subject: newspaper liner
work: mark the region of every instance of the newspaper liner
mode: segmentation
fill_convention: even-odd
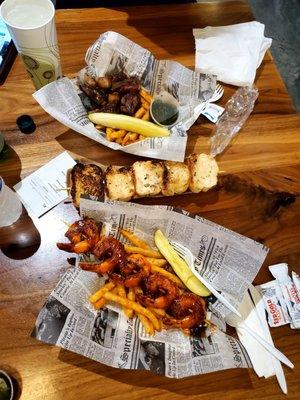
[[[179,378],[231,368],[249,368],[251,364],[244,348],[238,340],[225,334],[224,309],[216,302],[210,305],[212,312],[210,319],[222,330],[216,330],[205,337],[188,337],[178,330],[171,330],[159,332],[152,336],[147,335],[138,319],[128,320],[120,308],[114,304],[110,304],[102,310],[95,311],[89,302],[89,296],[101,287],[105,279],[96,274],[71,267],[64,275],[47,300],[38,316],[33,336],[39,340],[65,348],[107,365],[118,368],[150,370],[155,373],[173,378]],[[162,229],[168,237],[189,247],[194,254],[203,261],[203,275],[235,303],[240,300],[257,273],[266,256],[268,249],[259,243],[200,217],[192,215],[182,210],[164,206],[145,206],[131,203],[111,202],[96,202],[89,199],[81,199],[81,215],[91,217],[98,221],[104,222],[106,231],[124,242],[127,240],[119,236],[118,228],[130,229],[153,246],[153,233],[158,228]]]
[[[37,102],[53,117],[66,126],[112,149],[142,156],[166,160],[183,161],[187,142],[187,131],[197,119],[214,92],[216,83],[216,77],[193,71],[176,62],[167,60],[156,60],[152,53],[116,32],[108,31],[101,35],[97,40],[87,51],[85,58],[88,71],[95,76],[102,76],[108,73],[123,70],[128,76],[138,76],[141,80],[143,87],[153,95],[165,89],[178,99],[180,106],[180,122],[171,129],[171,136],[167,138],[151,138],[126,146],[122,146],[116,143],[106,140],[104,131],[100,133],[88,119],[86,110],[81,102],[85,96],[79,88],[75,80],[71,80],[67,78],[60,79],[47,85],[33,94]]]

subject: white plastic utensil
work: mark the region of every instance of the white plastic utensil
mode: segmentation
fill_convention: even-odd
[[[223,96],[224,92],[224,88],[219,84],[217,84],[214,92],[211,98],[208,100],[204,102],[203,102],[196,107],[195,108],[194,112],[195,118],[198,118],[200,114],[204,113],[207,108],[208,106],[209,108],[209,103],[212,103],[218,100]]]
[[[222,97],[224,92],[224,88],[219,84],[217,84],[214,92],[212,96],[209,100],[204,103],[204,107],[202,108],[201,109],[200,114],[201,114],[210,120],[211,122],[216,123],[224,111],[224,108],[214,103]]]
[[[243,319],[235,315],[231,314],[225,318],[227,324],[235,328],[243,329],[244,330],[254,338],[264,347],[274,356],[279,360],[286,365],[291,368],[294,368],[294,366],[288,358],[282,353],[272,345],[266,341],[263,337],[259,335],[248,326],[247,325]]]
[[[174,248],[181,258],[183,258],[186,263],[190,266],[191,270],[196,277],[214,294],[216,298],[222,302],[228,309],[234,313],[239,317],[241,317],[241,314],[237,311],[235,307],[231,305],[227,299],[223,296],[204,278],[194,269],[194,262],[195,258],[189,249],[182,245],[176,242],[172,241],[169,241],[173,248]]]
[[[208,102],[214,102],[218,100],[222,97],[224,93],[224,89],[222,85],[218,84],[217,84],[214,92],[212,96],[209,100]]]
[[[272,338],[265,315],[265,311],[262,297],[258,290],[252,285],[250,285],[249,290],[257,312],[257,314],[261,322],[261,326],[263,327],[265,333],[265,337],[273,346],[273,342]],[[282,366],[280,362],[276,357],[272,357],[271,361],[273,366],[278,383],[283,393],[287,394],[287,385],[284,373]]]

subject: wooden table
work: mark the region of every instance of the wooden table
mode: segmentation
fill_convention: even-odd
[[[127,371],[110,368],[67,351],[40,343],[29,336],[38,313],[45,299],[68,266],[65,254],[57,250],[55,242],[63,238],[65,226],[62,220],[73,221],[77,215],[70,204],[61,204],[40,219],[32,221],[24,211],[21,219],[11,227],[0,230],[1,252],[0,283],[0,369],[6,369],[18,382],[22,390],[22,400],[94,399],[217,399],[272,399],[283,398],[275,378],[259,380],[252,370],[236,369],[175,381],[145,372]],[[269,52],[258,71],[256,83],[260,92],[259,100],[245,127],[232,144],[218,159],[220,168],[226,171],[217,188],[205,194],[141,201],[146,204],[168,204],[177,205],[266,244],[270,249],[267,259],[254,282],[261,283],[272,279],[266,267],[275,262],[287,262],[292,270],[300,270],[299,230],[300,221],[299,182],[300,139],[299,134],[300,120],[295,111]],[[194,66],[194,41],[191,28],[212,25],[226,25],[253,20],[247,5],[241,1],[204,4],[138,7],[122,9],[94,9],[57,11],[56,20],[64,75],[73,75],[83,67],[86,48],[105,30],[115,30],[146,47],[158,57],[176,60],[191,68]],[[0,172],[9,186],[14,184],[64,150],[68,150],[77,158],[85,157],[103,163],[130,164],[136,157],[110,150],[68,129],[45,113],[32,97],[33,88],[18,58],[4,86],[0,90],[0,130],[4,132],[9,147],[4,160],[0,160]],[[275,343],[296,365],[294,372],[285,369],[290,399],[299,398],[300,360],[298,333],[285,326],[271,330]],[[190,129],[187,153],[209,150],[208,140],[213,128],[212,124],[202,118]],[[38,127],[33,135],[23,135],[16,128],[15,117],[26,113],[32,115]],[[236,88],[227,86],[221,104],[225,104]]]

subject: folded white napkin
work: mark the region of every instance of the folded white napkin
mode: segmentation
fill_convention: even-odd
[[[242,86],[253,85],[257,69],[261,63],[266,51],[271,45],[272,39],[264,37],[264,33],[265,25],[258,22],[257,21],[233,25],[216,27],[207,27],[203,29],[193,29],[196,45],[196,58],[195,63],[196,69],[201,72],[210,73],[216,75],[218,80],[226,83],[238,86]]]
[[[254,331],[267,340],[264,330],[262,326],[259,318],[257,314],[257,310],[254,306],[247,291],[242,301],[239,306],[239,311],[244,319],[245,320],[238,324],[236,329],[239,339],[246,349],[253,366],[253,368],[259,377],[263,376],[266,378],[276,374],[275,373],[272,363],[272,355],[258,342],[248,333],[242,329],[243,324],[246,323],[246,325]]]

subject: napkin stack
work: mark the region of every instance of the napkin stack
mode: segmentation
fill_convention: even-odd
[[[239,307],[239,311],[242,315],[243,321],[239,323],[236,329],[239,339],[247,351],[254,370],[258,376],[267,378],[276,375],[279,384],[284,394],[287,394],[287,387],[281,363],[247,332],[243,328],[243,323],[262,337],[272,345],[274,344],[270,332],[267,321],[262,297],[256,288],[252,285],[250,285],[249,290],[245,295]]]
[[[265,25],[258,22],[254,21],[252,22],[226,26],[214,27],[209,26],[203,29],[193,29],[196,45],[196,53],[195,68],[201,72],[217,75],[217,79],[222,82],[238,86],[248,86],[253,85],[257,69],[261,63],[266,51],[271,45],[272,39],[264,37],[264,33]]]

